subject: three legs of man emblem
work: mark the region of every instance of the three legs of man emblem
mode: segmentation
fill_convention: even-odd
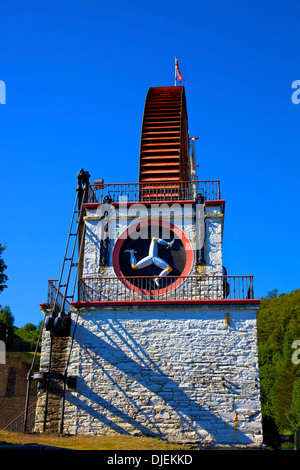
[[[138,262],[135,257],[136,250],[126,250],[124,251],[130,253],[130,261],[132,269],[139,270],[149,266],[153,264],[155,266],[162,270],[158,276],[155,280],[156,285],[159,286],[159,278],[167,276],[172,271],[172,267],[165,261],[157,256],[158,254],[158,244],[161,245],[166,246],[167,250],[173,246],[175,239],[170,242],[160,238],[153,237],[150,244],[148,256],[147,256]]]

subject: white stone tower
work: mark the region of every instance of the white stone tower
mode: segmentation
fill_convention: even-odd
[[[74,284],[76,294],[69,295],[63,289],[68,283],[49,281],[49,294],[47,303],[40,304],[45,315],[40,372],[34,378],[38,378],[40,391],[36,417],[36,431],[52,430],[73,434],[145,434],[160,437],[172,442],[193,443],[201,446],[258,447],[262,446],[262,431],[256,333],[256,314],[260,301],[254,298],[252,276],[230,276],[223,267],[222,248],[225,200],[220,197],[219,180],[197,181],[193,138],[189,138],[184,86],[150,88],[146,98],[142,129],[138,183],[105,184],[101,179],[89,184],[88,174],[81,171],[78,190],[80,211],[77,218],[79,254],[77,262],[71,257],[71,266],[76,267],[77,277]]]

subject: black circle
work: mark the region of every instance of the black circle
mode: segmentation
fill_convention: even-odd
[[[134,255],[137,262],[148,256],[150,244],[153,237],[162,238],[168,242],[175,240],[174,244],[169,248],[163,245],[157,244],[158,250],[158,257],[164,260],[172,269],[171,273],[167,276],[159,280],[159,288],[166,287],[173,283],[182,273],[186,264],[186,253],[184,245],[171,228],[168,229],[167,238],[165,228],[161,226],[149,226],[143,228],[143,232],[139,235],[139,226],[137,226],[135,231],[129,235],[122,245],[119,254],[119,263],[122,274],[127,278],[146,276],[157,276],[161,273],[162,269],[157,267],[153,264],[141,269],[133,269],[130,260],[130,253],[124,252],[127,250],[133,250],[137,252]],[[153,279],[128,279],[132,284],[148,290],[158,288]]]

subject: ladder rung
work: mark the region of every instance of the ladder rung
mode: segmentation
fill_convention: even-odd
[[[70,260],[71,262],[72,258],[65,258],[65,261],[69,261]]]

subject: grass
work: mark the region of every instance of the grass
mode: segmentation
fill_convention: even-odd
[[[143,436],[125,436],[121,435],[107,436],[86,436],[82,435],[70,436],[63,436],[51,434],[27,434],[12,432],[0,431],[0,450],[2,445],[19,444],[17,445],[35,444],[69,449],[76,450],[179,450],[183,451],[191,448],[186,446],[164,442],[158,438],[154,438]]]
[[[34,356],[34,352],[24,351],[8,351],[6,352],[7,356],[9,356],[14,357],[18,359],[21,359],[24,364],[28,367],[30,368]],[[35,359],[34,366],[34,370],[38,370],[39,368],[40,356],[40,352],[38,352]]]

